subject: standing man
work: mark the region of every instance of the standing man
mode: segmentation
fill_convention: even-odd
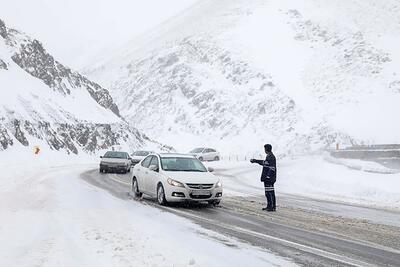
[[[276,165],[276,159],[272,151],[272,146],[269,144],[265,144],[264,147],[266,155],[266,159],[264,160],[251,159],[250,162],[253,163],[257,163],[264,167],[263,168],[261,176],[261,180],[264,184],[265,189],[265,193],[267,200],[267,207],[263,208],[263,210],[272,211],[276,211],[276,201],[274,188],[274,184],[276,181],[276,176],[277,172]]]

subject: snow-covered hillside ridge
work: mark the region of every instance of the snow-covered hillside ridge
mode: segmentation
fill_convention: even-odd
[[[335,144],[397,142],[400,138],[399,128],[395,121],[395,114],[400,114],[400,54],[397,47],[400,42],[400,3],[394,0],[338,1],[290,1],[232,0],[206,1],[200,2],[183,14],[169,21],[116,52],[113,59],[101,63],[87,71],[88,75],[108,88],[119,106],[124,117],[152,137],[177,146],[187,138],[192,143],[215,145],[222,149],[251,150],[266,142],[274,143],[279,150],[287,152],[314,150]]]
[[[93,152],[100,149],[105,149],[113,145],[125,144],[134,148],[142,145],[150,140],[137,130],[129,126],[120,116],[118,108],[107,90],[57,61],[48,53],[40,42],[19,31],[7,27],[4,22],[0,19],[0,150],[4,150],[13,145],[22,146],[28,148],[37,145],[49,147],[54,150],[60,150],[78,155],[79,151]]]

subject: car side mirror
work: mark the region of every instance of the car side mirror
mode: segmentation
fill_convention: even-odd
[[[149,170],[157,172],[159,171],[159,167],[154,165],[151,165],[149,168]]]
[[[208,172],[214,172],[214,168],[210,167],[206,168],[208,169]]]
[[[103,156],[100,156],[100,158],[103,158]]]

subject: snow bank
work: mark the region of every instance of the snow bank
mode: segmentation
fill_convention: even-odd
[[[278,178],[275,186],[278,194],[283,193],[299,195],[313,198],[358,204],[366,206],[371,206],[384,207],[394,209],[400,209],[400,173],[391,173],[387,174],[377,172],[376,170],[389,170],[381,166],[369,162],[355,161],[339,161],[335,163],[327,160],[320,156],[309,156],[307,157],[278,160]],[[228,175],[226,176],[220,176],[222,181],[230,194],[251,195],[261,196],[264,194],[262,185],[259,180],[261,172],[261,167],[247,162],[211,162],[206,165],[215,167],[218,174]],[[358,171],[354,166],[360,167]],[[370,171],[375,170],[375,173]]]

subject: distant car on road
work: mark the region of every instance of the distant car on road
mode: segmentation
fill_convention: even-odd
[[[155,197],[160,205],[165,205],[169,202],[207,202],[210,204],[218,205],[222,198],[223,189],[220,180],[212,174],[212,168],[207,169],[198,159],[191,155],[164,153],[166,154],[152,154],[146,157],[141,163],[136,165],[132,170],[133,174],[132,181],[132,192],[136,197],[140,197],[144,194]]]
[[[196,148],[191,151],[190,152],[191,155],[193,155],[201,161],[216,161],[220,160],[220,153],[215,150],[216,149],[210,148]]]
[[[107,152],[106,152],[104,156],[101,156],[100,167],[99,171],[102,172],[120,172],[125,173],[130,172],[131,166],[131,159],[128,153],[127,152],[109,151]]]
[[[135,165],[141,161],[143,159],[150,154],[155,153],[152,151],[135,151],[131,156],[132,160],[132,164]]]

